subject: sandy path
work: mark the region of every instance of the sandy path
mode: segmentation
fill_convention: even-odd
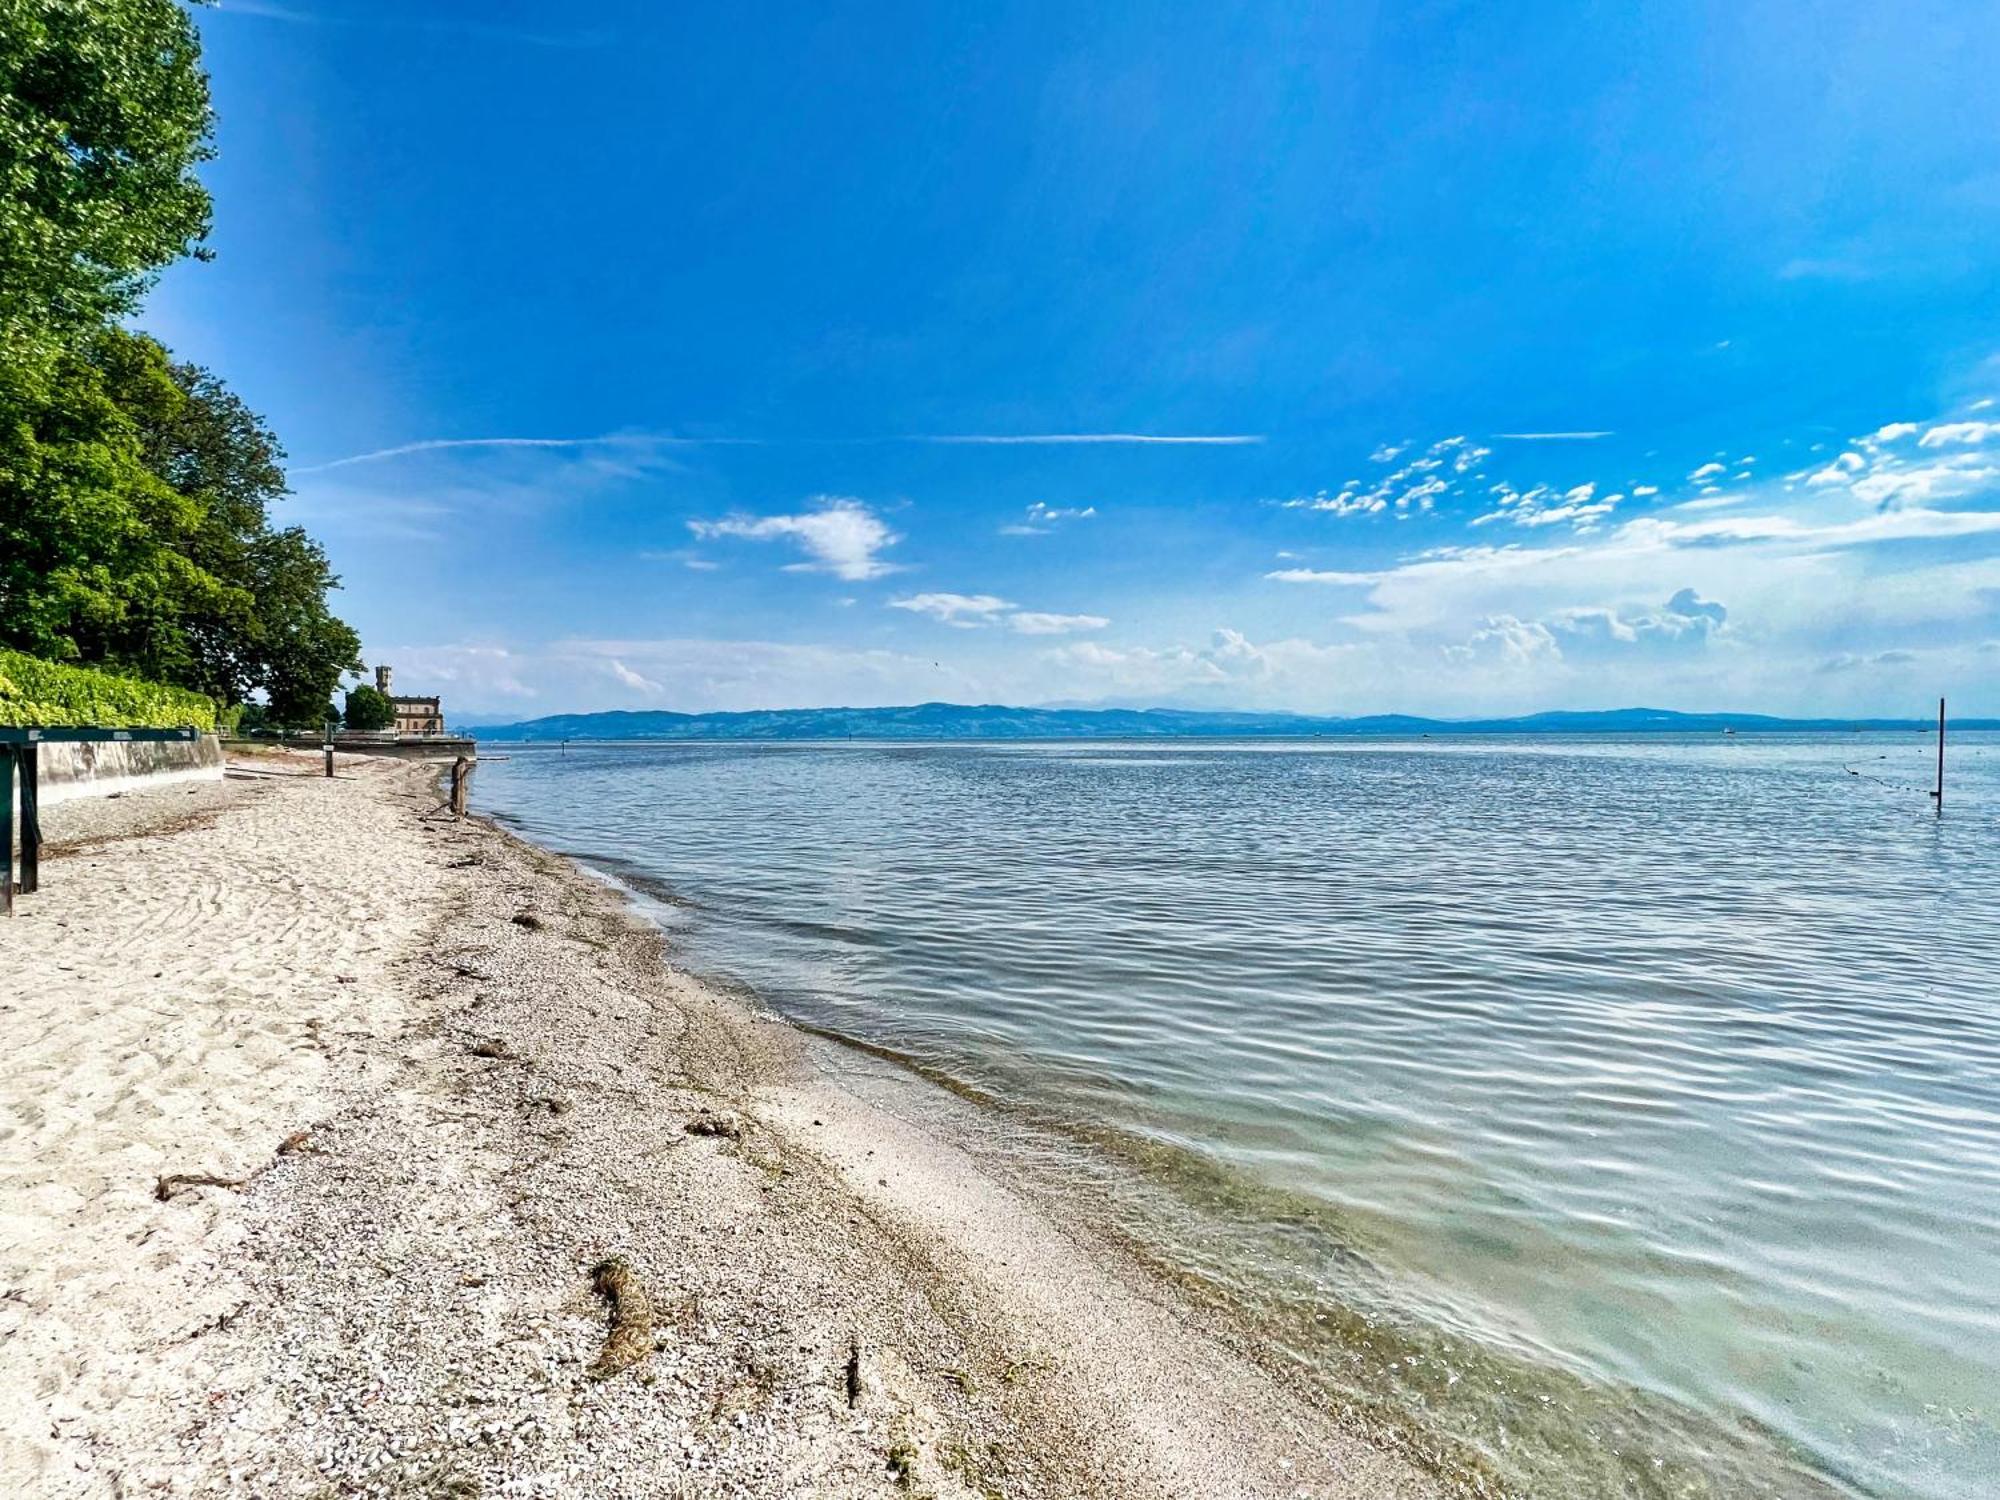
[[[46,814],[52,839],[186,817],[190,807],[226,812],[199,828],[93,846],[45,864],[41,893],[20,900],[18,918],[0,927],[0,1418],[0,1472],[53,1495],[94,1468],[96,1452],[131,1422],[152,1420],[157,1389],[186,1379],[187,1339],[242,1300],[232,1254],[241,1230],[229,1193],[197,1189],[163,1204],[153,1195],[160,1176],[178,1172],[239,1176],[269,1161],[280,1141],[326,1107],[323,1032],[379,1028],[403,1013],[405,1000],[382,966],[421,933],[436,886],[435,861],[398,806],[344,781],[238,782],[196,798],[179,786]]]
[[[0,1025],[0,1471],[40,1495],[747,1496],[1175,1500],[1436,1496],[1432,1480],[1359,1441],[1212,1340],[1166,1290],[996,1182],[933,1133],[821,1078],[800,1035],[667,968],[660,939],[605,886],[485,825],[421,821],[434,800],[411,768],[382,766],[347,779],[238,782],[181,832],[95,845],[52,863],[32,913],[0,933],[8,985]],[[590,1378],[607,1326],[589,1271],[609,1254],[627,1256],[655,1305],[650,1354],[611,1381]],[[198,1187],[161,1203],[152,1185],[172,1170],[257,1175],[242,1191]],[[165,800],[92,816],[98,838],[173,812]],[[285,1136],[305,1128],[306,1150],[274,1155]]]

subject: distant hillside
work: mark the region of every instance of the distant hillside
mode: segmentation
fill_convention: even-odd
[[[556,715],[513,724],[477,727],[467,732],[489,741],[615,740],[934,740],[1060,738],[1395,736],[1509,733],[1674,733],[1847,731],[1857,729],[1925,729],[1926,720],[1787,719],[1753,714],[1692,714],[1641,708],[1580,712],[1550,712],[1511,718],[1444,720],[1404,715],[1381,715],[1347,718],[1247,712],[1212,712],[1160,709],[1054,709],[929,703],[904,707],[799,709],[698,714],[653,710]],[[1953,728],[2000,728],[2000,720],[1955,720]]]

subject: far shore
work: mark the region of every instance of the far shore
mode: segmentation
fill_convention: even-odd
[[[947,1140],[822,1075],[803,1034],[677,972],[662,937],[603,882],[483,821],[450,818],[429,767],[349,754],[325,780],[316,752],[236,755],[228,780],[83,800],[48,810],[42,888],[0,934],[7,1067],[0,1071],[0,1470],[34,1496],[145,1495],[1199,1497],[1440,1497],[1446,1487],[1231,1352],[1165,1282],[995,1178]]]

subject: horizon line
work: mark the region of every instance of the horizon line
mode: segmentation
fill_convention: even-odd
[[[1290,709],[1196,708],[1166,704],[1140,706],[1015,704],[997,702],[963,703],[946,700],[927,700],[920,702],[863,706],[841,704],[771,708],[681,710],[650,707],[558,711],[504,723],[473,724],[471,728],[508,729],[559,718],[597,718],[618,715],[665,714],[680,718],[719,718],[763,715],[880,714],[932,708],[1058,714],[1170,714],[1212,718],[1241,717],[1348,723],[1377,719],[1399,719],[1444,725],[1502,723],[1559,717],[1651,716],[1657,718],[1717,720],[1765,720],[1782,724],[1840,724],[1875,723],[1922,728],[1936,724],[1933,716],[1876,712],[1852,714],[1789,714],[1733,709],[1683,710],[1635,705],[1612,708],[1576,709],[1557,708],[1508,713],[1457,716],[1388,710],[1354,713],[1316,713]],[[1971,714],[1946,723],[1978,723],[2000,726],[2000,716]]]

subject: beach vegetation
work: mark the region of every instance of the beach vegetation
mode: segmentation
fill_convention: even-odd
[[[327,609],[337,581],[322,550],[301,528],[273,526],[268,508],[287,493],[282,450],[267,425],[216,376],[125,325],[155,273],[176,260],[201,253],[211,206],[194,170],[210,153],[211,108],[194,23],[176,0],[0,0],[0,645],[50,662],[93,666],[204,694],[227,707],[262,692],[279,723],[310,723],[359,655],[359,637]]]
[[[48,662],[0,648],[0,724],[23,727],[88,726],[115,728],[194,728],[209,731],[216,728],[216,704],[207,695],[105,671]]]

